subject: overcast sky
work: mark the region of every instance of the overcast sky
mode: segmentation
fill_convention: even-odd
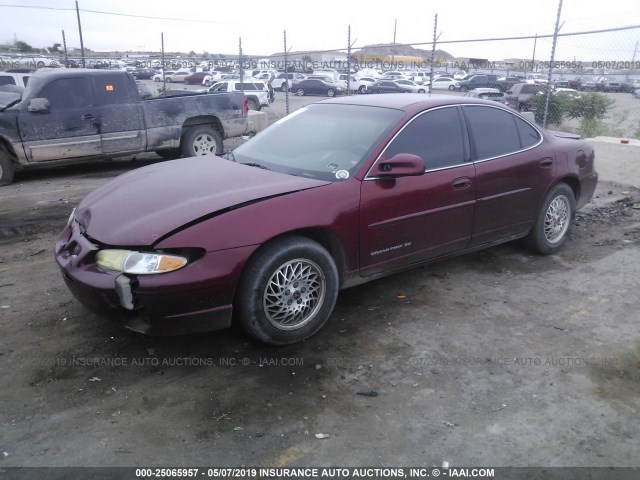
[[[440,0],[398,1],[326,0],[320,2],[281,0],[152,0],[79,0],[84,46],[97,51],[160,51],[160,33],[164,31],[165,51],[234,54],[238,52],[238,38],[242,38],[244,54],[267,55],[283,49],[283,30],[287,31],[288,46],[295,51],[347,48],[347,28],[350,24],[354,48],[375,43],[393,42],[394,22],[397,18],[396,43],[431,42],[434,16],[438,13],[438,31],[441,41],[546,34],[553,33],[558,7],[558,0],[521,1],[517,0]],[[39,48],[61,42],[64,29],[69,49],[80,45],[74,0],[0,0],[0,43],[12,43],[16,38]],[[564,0],[561,18],[563,33],[636,25],[640,25],[640,0]],[[574,60],[631,61],[640,33],[640,28],[618,33],[561,38],[555,60]],[[531,58],[533,49],[533,39],[506,42],[464,43],[438,45],[453,55],[499,60],[511,57]],[[551,40],[538,40],[536,59],[550,58]],[[634,55],[640,61],[640,50]]]

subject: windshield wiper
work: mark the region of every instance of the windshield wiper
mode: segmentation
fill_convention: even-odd
[[[259,168],[267,170],[271,170],[269,168],[265,166],[258,163],[254,163],[250,162],[248,163],[242,163],[242,165],[245,165]]]
[[[15,105],[21,101],[23,99],[19,98],[12,102],[11,102],[5,106],[0,108],[0,111],[4,111],[9,108]]]

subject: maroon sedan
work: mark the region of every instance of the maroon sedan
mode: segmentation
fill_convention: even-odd
[[[574,136],[546,131],[494,102],[459,97],[392,94],[333,99],[309,105],[282,119],[223,158],[207,156],[160,163],[127,173],[97,189],[81,202],[58,239],[55,254],[67,286],[80,301],[101,311],[114,310],[129,318],[128,328],[152,334],[181,333],[230,327],[233,319],[260,341],[277,345],[294,343],[315,334],[331,316],[339,290],[410,267],[518,239],[535,251],[550,255],[566,245],[576,210],[588,202],[597,184],[592,146]]]
[[[196,72],[192,74],[185,77],[184,78],[184,84],[202,85],[206,76],[210,75],[209,72]]]

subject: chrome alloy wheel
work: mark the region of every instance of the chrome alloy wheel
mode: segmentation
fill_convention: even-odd
[[[216,152],[217,146],[215,138],[210,135],[205,133],[202,133],[196,137],[193,142],[193,151],[195,155],[214,155]]]
[[[293,259],[281,265],[272,275],[267,283],[263,297],[263,304],[265,316],[274,327],[283,330],[290,330],[297,329],[305,325],[315,317],[323,304],[326,290],[326,279],[320,267],[315,263],[307,259]]]
[[[550,244],[554,244],[562,240],[569,227],[570,215],[571,206],[567,197],[563,195],[559,195],[550,203],[545,213],[544,224],[544,234],[546,239]]]

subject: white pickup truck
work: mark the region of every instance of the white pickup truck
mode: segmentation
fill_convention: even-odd
[[[242,82],[239,80],[228,80],[220,81],[212,85],[207,91],[211,93],[230,92],[243,92],[247,98],[250,110],[260,111],[263,107],[267,107],[270,105],[268,92],[266,85],[262,82],[249,78]]]

